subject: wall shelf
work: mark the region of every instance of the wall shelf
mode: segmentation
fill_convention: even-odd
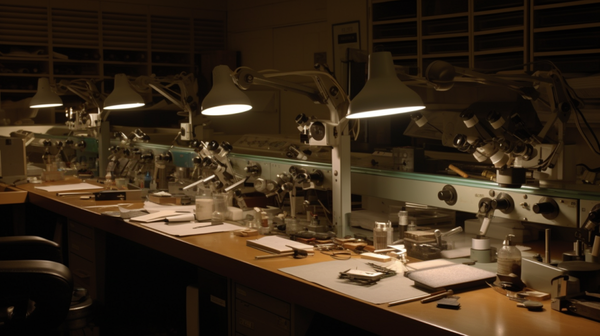
[[[53,82],[79,78],[101,80],[99,88],[102,93],[111,93],[113,76],[118,73],[124,73],[130,76],[152,75],[162,76],[175,75],[182,72],[191,73],[199,67],[200,53],[226,49],[226,12],[183,8],[171,8],[156,16],[157,9],[150,5],[137,5],[115,6],[96,1],[73,2],[39,1],[29,1],[23,4],[18,1],[0,0],[0,71],[3,83],[0,87],[0,95],[3,100],[18,100],[33,96],[38,77],[47,77]]]
[[[443,59],[461,67],[483,69],[492,69],[508,67],[530,69],[526,64],[540,60],[554,60],[564,73],[592,74],[600,71],[600,61],[594,61],[594,56],[600,58],[600,41],[598,37],[600,33],[600,0],[569,1],[553,0],[464,0],[456,1],[426,0],[370,0],[370,13],[369,17],[370,35],[369,51],[391,51],[397,65],[406,65],[399,61],[411,59],[421,76],[432,58]]]

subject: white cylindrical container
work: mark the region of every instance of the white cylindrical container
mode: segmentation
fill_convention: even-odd
[[[404,234],[407,230],[408,226],[408,211],[404,210],[400,210],[398,213],[399,221],[399,234],[398,239],[404,239]]]
[[[375,250],[387,248],[387,233],[385,229],[385,223],[380,222],[376,222],[373,231],[373,245],[375,249]]]

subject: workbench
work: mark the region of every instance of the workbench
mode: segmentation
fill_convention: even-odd
[[[417,301],[391,307],[371,304],[283,273],[280,268],[330,261],[331,257],[318,252],[304,259],[294,259],[290,256],[256,260],[256,256],[265,253],[246,246],[247,237],[238,237],[229,232],[181,237],[170,236],[118,218],[102,215],[103,211],[114,210],[117,203],[132,203],[129,209],[143,207],[143,201],[105,201],[83,200],[76,196],[61,196],[34,188],[40,184],[23,184],[18,188],[27,192],[29,203],[65,217],[70,225],[75,225],[73,234],[80,234],[90,240],[88,248],[97,262],[91,275],[91,284],[97,287],[93,293],[100,300],[103,296],[104,261],[102,255],[111,246],[104,246],[104,233],[114,235],[145,246],[226,278],[235,286],[241,286],[297,307],[313,311],[379,335],[395,335],[418,332],[424,335],[557,335],[573,335],[596,334],[600,328],[600,323],[592,320],[555,311],[550,308],[550,301],[544,301],[543,311],[536,312],[517,307],[515,303],[488,287],[459,293],[461,308],[457,310],[441,309],[434,304],[423,304]],[[292,317],[292,334],[299,334],[299,321],[295,323]],[[75,183],[80,181],[75,179],[66,181],[43,183],[48,184]],[[231,298],[221,298],[229,304],[235,301]]]

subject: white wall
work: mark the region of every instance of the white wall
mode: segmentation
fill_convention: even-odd
[[[256,70],[273,69],[285,71],[312,70],[314,65],[314,53],[326,52],[328,65],[333,66],[332,25],[353,21],[359,21],[361,30],[360,39],[362,49],[367,49],[367,0],[258,0],[254,1],[240,0],[228,0],[228,48],[241,52],[241,65],[250,67]],[[281,121],[280,130],[281,134],[294,136],[298,134],[294,120],[299,113],[303,113],[325,119],[329,119],[329,112],[324,106],[313,104],[308,98],[294,93],[281,92]]]

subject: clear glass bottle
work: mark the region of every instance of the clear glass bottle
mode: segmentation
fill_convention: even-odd
[[[502,247],[498,250],[497,257],[497,273],[505,275],[512,274],[519,276],[521,275],[521,252],[516,246],[512,245],[511,239],[515,236],[512,234],[508,234],[503,242]]]

